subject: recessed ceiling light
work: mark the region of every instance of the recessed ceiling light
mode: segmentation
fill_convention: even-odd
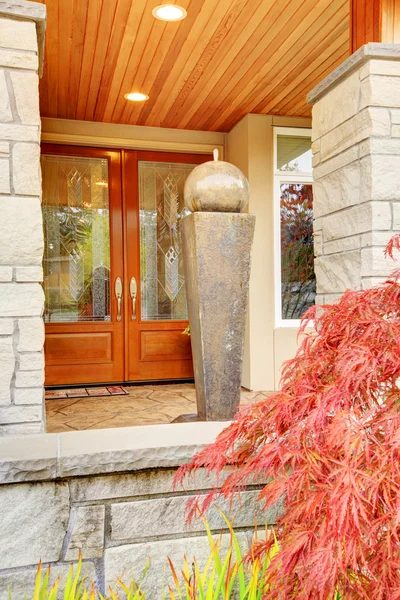
[[[165,4],[156,7],[151,11],[154,17],[160,20],[173,22],[183,20],[187,15],[187,11],[183,8],[177,5]]]
[[[149,97],[147,94],[139,92],[131,92],[124,95],[124,97],[128,100],[137,102],[141,102],[145,101],[149,99]]]

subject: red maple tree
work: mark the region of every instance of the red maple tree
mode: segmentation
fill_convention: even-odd
[[[396,271],[384,284],[362,291],[347,291],[336,304],[309,309],[302,321],[301,330],[302,340],[295,358],[286,363],[279,392],[239,413],[231,425],[220,434],[215,442],[198,453],[189,464],[179,470],[175,481],[182,482],[187,474],[201,467],[217,473],[229,468],[229,473],[219,489],[209,493],[201,507],[204,511],[220,495],[231,499],[256,478],[267,482],[259,495],[266,508],[284,497],[284,509],[277,523],[280,552],[272,561],[268,574],[269,589],[263,598],[273,600],[333,600],[337,593],[344,600],[397,600],[400,596],[400,398],[398,383],[400,375],[400,271]],[[386,248],[389,255],[400,246],[400,236],[395,236]],[[268,540],[252,551],[263,552],[268,549]],[[310,322],[314,322],[314,332],[305,329]],[[193,503],[190,516],[195,515],[196,507]]]

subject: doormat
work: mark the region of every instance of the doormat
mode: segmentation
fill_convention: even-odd
[[[127,395],[128,391],[122,386],[107,386],[105,387],[97,387],[77,388],[54,390],[45,390],[45,400],[54,399],[78,398],[112,396]]]

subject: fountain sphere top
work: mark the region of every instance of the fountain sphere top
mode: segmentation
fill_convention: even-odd
[[[249,185],[246,178],[240,169],[230,163],[218,160],[218,150],[214,150],[214,160],[198,165],[189,175],[185,183],[184,192],[184,196],[185,206],[192,212],[202,211],[203,212],[231,212],[238,213],[242,212],[247,205],[249,200]]]

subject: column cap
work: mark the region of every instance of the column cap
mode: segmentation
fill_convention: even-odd
[[[18,20],[27,20],[34,21],[36,25],[38,44],[39,72],[39,76],[43,74],[44,52],[46,21],[46,6],[38,2],[34,2],[26,0],[0,0],[0,17],[6,17]]]
[[[392,60],[396,61],[400,60],[400,44],[391,44],[371,42],[362,46],[333,71],[308,93],[306,101],[310,104],[314,104],[323,97],[326,93],[349,75],[371,59]]]

